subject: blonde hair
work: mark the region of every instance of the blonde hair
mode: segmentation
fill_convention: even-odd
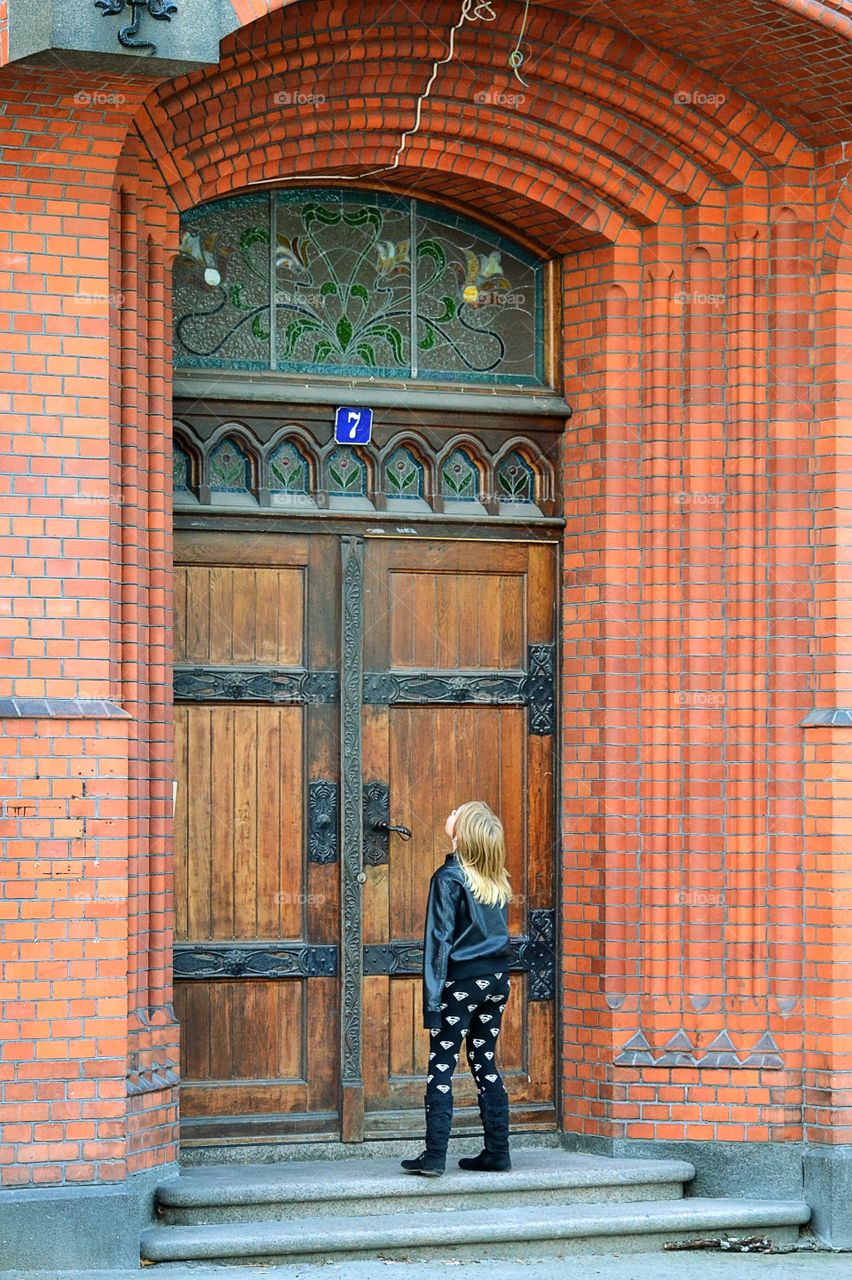
[[[488,905],[505,905],[511,897],[511,887],[507,871],[504,832],[500,819],[483,801],[471,801],[459,806],[453,830],[458,860],[469,888],[477,900]]]

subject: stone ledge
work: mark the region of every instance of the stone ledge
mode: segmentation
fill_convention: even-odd
[[[131,719],[130,714],[117,704],[109,700],[89,699],[81,699],[5,697],[0,699],[0,718],[25,719]]]

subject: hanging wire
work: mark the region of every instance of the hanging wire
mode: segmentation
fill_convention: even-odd
[[[509,63],[517,80],[525,87],[529,87],[527,83],[521,76],[519,70],[524,61],[524,55],[521,49],[522,42],[526,29],[529,14],[530,0],[526,0],[523,18],[521,27],[515,47],[509,55]]]
[[[461,9],[458,20],[450,30],[448,51],[445,56],[434,61],[431,74],[425,88],[418,98],[413,128],[403,131],[392,164],[359,174],[318,174],[316,179],[339,181],[362,181],[367,178],[393,172],[397,169],[410,139],[419,132],[422,122],[422,110],[424,102],[429,98],[440,68],[453,61],[456,51],[456,36],[467,23],[478,20],[485,22],[497,21],[497,15],[493,8],[494,0],[462,0]],[[520,52],[520,43],[525,30],[530,0],[526,0],[526,5],[521,33],[516,46],[509,58],[509,62],[519,80],[517,68],[523,61],[523,56]],[[278,185],[287,181],[305,181],[305,174],[294,174],[242,184],[246,187]]]

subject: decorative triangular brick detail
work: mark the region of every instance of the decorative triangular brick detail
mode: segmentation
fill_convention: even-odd
[[[784,1064],[783,1058],[771,1033],[767,1031],[760,1038],[744,1061],[743,1066],[766,1068],[782,1068]]]
[[[708,1068],[733,1067],[742,1065],[727,1031],[723,1030],[714,1038],[703,1056],[696,1061],[698,1066]]]
[[[665,1053],[658,1061],[658,1065],[675,1066],[695,1066],[694,1047],[683,1027],[665,1044]]]
[[[651,1051],[651,1046],[640,1028],[625,1044],[620,1052],[614,1059],[614,1064],[629,1066],[653,1065],[655,1060]]]

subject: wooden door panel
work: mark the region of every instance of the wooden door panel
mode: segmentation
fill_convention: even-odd
[[[442,863],[449,846],[443,827],[448,813],[466,799],[482,799],[500,814],[505,826],[510,877],[521,897],[526,864],[523,801],[526,790],[526,737],[523,707],[475,707],[419,706],[390,708],[389,782],[393,803],[393,820],[411,828],[411,842],[393,841],[391,847],[392,876],[389,905],[392,938],[399,939],[421,938],[429,881],[434,870]],[[510,905],[510,928],[520,933],[522,901]]]
[[[266,663],[277,665],[299,665],[304,659],[305,573],[302,567],[224,566],[195,565],[177,567],[175,573],[175,661],[219,664]]]
[[[176,651],[186,700],[175,707],[177,796],[175,819],[176,950],[184,965],[175,982],[175,1008],[183,1025],[183,1140],[257,1133],[327,1133],[338,1108],[340,1011],[337,966],[340,920],[338,853],[325,847],[309,855],[308,795],[312,781],[335,786],[339,778],[338,710],[333,692],[338,662],[336,546],[302,537],[253,536],[205,533],[176,538]],[[298,682],[316,672],[326,693],[304,696]]]
[[[533,910],[553,920],[555,881],[554,714],[532,721],[532,648],[555,644],[555,556],[553,547],[490,543],[367,541],[364,669],[374,673],[372,704],[364,707],[364,778],[389,786],[390,821],[412,829],[410,842],[390,837],[387,864],[367,867],[364,940],[377,956],[370,964],[392,966],[390,973],[371,973],[365,980],[365,1022],[371,1029],[364,1062],[368,1130],[377,1133],[416,1128],[428,1058],[428,1039],[421,1026],[421,982],[409,957],[421,942],[429,879],[449,848],[443,829],[447,813],[466,799],[483,799],[503,817],[514,897],[509,908],[510,933],[522,942]],[[534,1126],[553,1124],[555,1116],[555,1004],[525,972],[515,970],[500,1043],[501,1065],[516,1120]],[[453,1089],[462,1124],[475,1111],[476,1091],[463,1061]]]
[[[516,669],[524,666],[525,620],[524,578],[520,575],[467,573],[426,569],[412,572],[410,568],[389,571],[388,590],[392,603],[390,650],[390,667],[395,668],[418,667],[451,669],[502,668]]]
[[[176,915],[176,940],[295,938],[304,937],[304,910],[307,900],[302,852],[303,811],[302,762],[303,708],[297,707],[241,706],[178,706],[175,713],[177,766],[181,775],[175,817],[175,863],[181,867],[178,882],[182,889]]]

